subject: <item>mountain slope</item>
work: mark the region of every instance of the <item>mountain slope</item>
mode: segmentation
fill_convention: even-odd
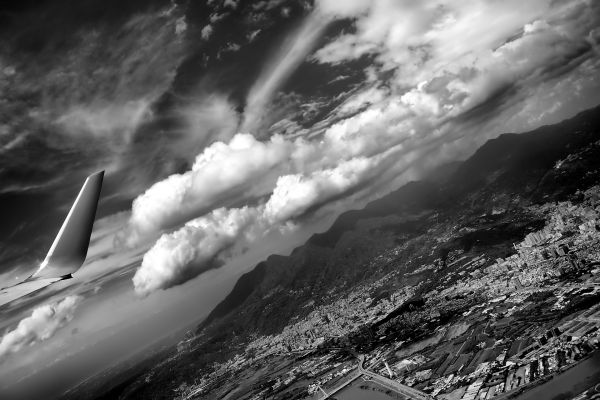
[[[512,244],[521,240],[527,233],[544,227],[545,221],[540,205],[554,201],[577,200],[585,189],[600,182],[600,106],[556,125],[543,127],[528,133],[503,135],[487,143],[462,164],[454,166],[451,174],[436,174],[434,178],[421,182],[412,182],[363,208],[342,214],[327,231],[314,236],[287,256],[272,256],[241,277],[230,293],[199,327],[191,351],[184,351],[164,361],[127,387],[125,398],[156,398],[161,394],[168,398],[182,384],[212,371],[235,354],[245,352],[249,341],[259,336],[280,333],[284,327],[304,320],[312,311],[334,304],[342,304],[352,293],[361,293],[361,299],[370,298],[371,303],[364,306],[369,310],[380,301],[410,288],[411,298],[387,315],[378,314],[379,326],[362,325],[345,339],[352,341],[352,336],[384,331],[387,319],[402,315],[405,306],[422,307],[421,294],[454,284],[467,271],[456,265],[459,259],[484,259],[481,270],[498,258],[515,253]],[[450,320],[456,312],[461,312],[459,300],[439,310],[440,320]],[[214,386],[228,391],[227,374],[213,381]],[[253,358],[251,350],[245,357]]]
[[[531,132],[520,134],[505,134],[487,142],[442,182],[412,182],[359,210],[350,211],[341,215],[327,231],[313,236],[305,245],[298,248],[288,257],[273,256],[240,279],[232,291],[201,325],[201,329],[228,322],[258,333],[270,333],[280,331],[291,318],[306,314],[302,305],[312,301],[326,300],[322,295],[334,287],[342,291],[367,278],[373,279],[385,272],[365,269],[371,259],[387,249],[415,238],[429,229],[434,222],[465,223],[471,216],[490,213],[495,209],[506,211],[534,203],[566,199],[580,189],[598,182],[598,169],[600,165],[600,106],[555,125],[541,127]],[[486,236],[458,238],[457,244],[472,246],[474,242],[491,243],[520,237],[522,231],[503,224]],[[443,249],[434,256],[444,255],[449,249]],[[252,290],[248,288],[249,280],[254,286]]]

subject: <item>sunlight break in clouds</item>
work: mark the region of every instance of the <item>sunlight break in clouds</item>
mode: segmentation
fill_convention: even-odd
[[[35,308],[30,316],[21,320],[15,329],[6,333],[2,338],[0,342],[0,361],[4,359],[8,354],[17,352],[26,346],[32,346],[38,342],[46,340],[52,337],[58,329],[64,326],[72,320],[74,315],[74,311],[82,300],[81,296],[72,295],[66,297],[61,301],[54,303],[45,305]]]

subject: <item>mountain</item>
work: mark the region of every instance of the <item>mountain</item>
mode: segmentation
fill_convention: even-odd
[[[381,315],[380,325],[406,311],[406,307],[421,307],[424,301],[420,295],[438,287],[452,285],[462,275],[452,273],[455,261],[461,257],[473,258],[483,256],[486,263],[481,268],[514,253],[513,243],[521,241],[526,234],[544,227],[545,219],[540,206],[546,203],[565,200],[578,201],[582,196],[581,191],[600,183],[600,106],[555,125],[541,127],[528,133],[503,135],[489,141],[464,162],[453,164],[450,173],[435,173],[433,177],[417,182],[411,182],[360,209],[341,214],[327,231],[315,235],[288,256],[271,256],[240,278],[230,293],[197,329],[198,334],[192,341],[191,348],[165,360],[123,389],[121,398],[156,398],[161,394],[170,397],[176,388],[201,376],[245,349],[250,340],[259,336],[280,333],[284,327],[301,320],[320,306],[329,305],[358,291],[367,292],[373,304],[409,287],[415,292],[410,299],[387,315]],[[438,310],[441,322],[451,320],[457,311],[452,304]],[[385,328],[374,324],[362,327],[371,334]],[[226,388],[228,376],[224,375],[213,383]]]
[[[264,334],[279,332],[293,317],[300,317],[310,311],[306,304],[327,301],[330,290],[341,293],[366,280],[371,280],[408,261],[410,248],[403,257],[375,270],[367,268],[371,259],[399,243],[419,242],[418,238],[435,226],[453,224],[466,227],[477,220],[482,231],[454,237],[429,258],[442,257],[457,246],[469,250],[474,246],[492,246],[521,238],[524,231],[538,227],[541,221],[523,211],[524,206],[545,202],[566,200],[576,195],[577,191],[598,183],[600,163],[600,107],[596,107],[555,125],[541,127],[533,131],[519,134],[504,134],[487,142],[466,161],[454,165],[449,176],[438,175],[433,179],[410,183],[359,210],[343,213],[326,232],[316,234],[289,256],[272,256],[241,277],[231,292],[213,311],[199,328],[200,332],[232,323],[236,330]],[[478,219],[483,214],[487,219]]]

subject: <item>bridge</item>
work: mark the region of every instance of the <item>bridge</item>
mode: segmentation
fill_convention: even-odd
[[[357,355],[358,361],[358,373],[335,387],[326,391],[321,388],[323,395],[322,400],[330,398],[331,396],[340,391],[354,381],[359,377],[364,375],[367,376],[377,383],[385,388],[400,394],[411,400],[433,400],[432,396],[419,390],[413,388],[391,379],[382,376],[374,372],[364,369],[364,365],[365,359],[364,355]]]
[[[322,393],[323,393],[323,397],[320,399],[327,399],[329,398],[349,385],[362,375],[361,373],[353,373],[350,377],[333,388],[327,389],[327,391],[326,391],[321,387],[319,387]]]
[[[359,358],[359,364],[358,369],[361,374],[366,375],[370,377],[379,384],[384,387],[388,389],[392,390],[405,396],[410,399],[415,400],[429,400],[434,398],[428,394],[421,391],[405,385],[401,383],[391,379],[382,376],[374,372],[364,369],[363,365],[364,363],[364,357],[362,354]]]

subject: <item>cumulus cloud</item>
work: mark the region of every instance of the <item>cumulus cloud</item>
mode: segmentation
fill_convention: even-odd
[[[236,245],[245,245],[265,236],[274,229],[286,230],[294,220],[308,212],[311,207],[317,206],[360,185],[376,173],[377,159],[356,158],[343,163],[334,168],[323,170],[307,175],[298,174],[284,175],[280,177],[268,201],[253,207],[246,206],[241,208],[220,208],[202,217],[189,221],[181,228],[172,233],[164,234],[144,256],[141,266],[133,277],[134,288],[138,294],[144,296],[156,290],[165,289],[183,283],[209,269],[220,265],[229,249]]]
[[[249,225],[256,221],[258,214],[255,208],[243,207],[245,208],[229,210],[222,208],[212,211],[209,215],[189,221],[184,226],[175,232],[163,235],[148,252],[144,255],[141,266],[133,277],[134,288],[139,295],[146,295],[158,289],[164,289],[184,282],[205,271],[219,262],[217,258],[222,252],[235,244],[246,231]]]
[[[152,237],[164,229],[171,228],[188,220],[204,214],[219,206],[244,202],[271,194],[280,176],[294,174],[309,175],[316,172],[342,166],[346,161],[362,157],[367,158],[375,156],[406,140],[411,139],[411,131],[404,120],[408,113],[407,108],[399,101],[377,105],[366,111],[333,125],[324,133],[322,140],[310,141],[303,138],[288,139],[276,134],[266,141],[261,141],[249,134],[237,134],[228,142],[216,142],[206,148],[196,159],[190,171],[180,174],[174,174],[152,186],[134,201],[126,239],[127,245],[133,245],[148,237]]]
[[[275,92],[307,55],[316,39],[303,33],[311,23],[323,27],[328,19],[347,18],[354,22],[356,30],[348,30],[314,53],[311,60],[323,63],[341,63],[369,54],[377,61],[368,68],[367,81],[333,111],[319,127],[307,128],[303,136],[287,137],[276,134],[266,141],[246,133],[209,145],[196,160],[191,170],[157,183],[134,202],[130,228],[137,233],[130,238],[154,234],[188,221],[181,229],[162,235],[145,257],[133,280],[137,292],[143,295],[178,285],[225,261],[234,251],[277,230],[283,231],[312,217],[333,204],[351,205],[352,196],[368,198],[377,190],[389,191],[442,162],[466,156],[486,140],[506,130],[524,130],[542,122],[541,118],[565,108],[554,94],[567,91],[598,99],[587,86],[598,88],[598,82],[592,85],[600,65],[596,56],[598,17],[591,2],[552,3],[545,0],[526,2],[417,2],[390,0],[341,2],[318,0],[314,17],[310,16],[256,82],[248,96],[241,127],[251,131],[261,125],[260,118]]]
[[[58,302],[41,306],[34,309],[30,316],[21,320],[15,329],[6,333],[2,338],[0,342],[0,360],[5,359],[9,354],[19,352],[24,346],[32,346],[38,342],[46,340],[50,338],[62,327],[69,323],[73,318],[75,310],[83,298],[79,296],[68,296]]]
[[[307,212],[313,206],[323,203],[357,185],[373,172],[373,165],[377,161],[365,158],[356,158],[342,163],[335,168],[317,171],[307,176],[302,174],[286,175],[279,177],[277,184],[271,196],[265,206],[264,215],[267,221],[273,224],[281,223],[300,216]]]
[[[369,54],[377,61],[368,68],[368,86],[350,98],[336,111],[345,118],[344,112],[353,111],[368,114],[379,108],[388,118],[398,114],[401,107],[405,112],[396,134],[412,136],[407,140],[428,142],[436,136],[439,143],[449,145],[458,139],[464,146],[461,155],[466,155],[485,140],[507,130],[525,131],[543,123],[551,123],[570,115],[563,110],[575,108],[565,103],[549,114],[546,98],[575,95],[578,109],[595,104],[597,97],[577,90],[577,87],[598,86],[590,81],[590,61],[597,59],[596,41],[589,39],[597,36],[597,26],[600,21],[598,5],[587,1],[552,2],[541,0],[524,3],[515,1],[501,2],[480,1],[461,3],[445,1],[423,2],[391,1],[366,1],[354,8],[341,2],[319,0],[316,7],[334,18],[351,18],[356,28],[352,31],[346,30],[314,53],[313,60],[326,64],[339,64]],[[555,99],[549,107],[554,108],[558,104]]]
[[[260,142],[249,134],[237,134],[228,143],[216,142],[206,148],[196,159],[191,170],[183,174],[175,174],[155,184],[133,202],[130,224],[132,231],[128,238],[130,244],[147,234],[152,234],[207,212],[218,203],[233,199],[240,195],[253,196],[263,195],[265,185],[269,186],[269,181],[274,182],[278,176],[270,171],[289,157],[291,148],[290,143],[276,135],[266,142]]]
[[[599,22],[597,5],[585,1],[553,2],[547,0],[492,2],[487,1],[463,2],[438,1],[432,2],[416,2],[391,0],[365,1],[355,7],[345,2],[319,0],[316,7],[335,17],[355,19],[356,32],[342,34],[316,52],[313,57],[321,63],[337,64],[370,54],[378,61],[381,70],[395,71],[390,83],[393,95],[401,96],[408,88],[409,92],[404,98],[415,112],[453,117],[488,100],[509,85],[520,85],[535,75],[537,81],[527,83],[531,85],[547,78],[544,74],[555,69],[564,74],[565,66],[575,59],[576,65],[591,55],[590,34]]]
[[[201,31],[201,35],[202,39],[207,40],[209,39],[213,32],[213,27],[209,24],[210,25],[206,25]]]

